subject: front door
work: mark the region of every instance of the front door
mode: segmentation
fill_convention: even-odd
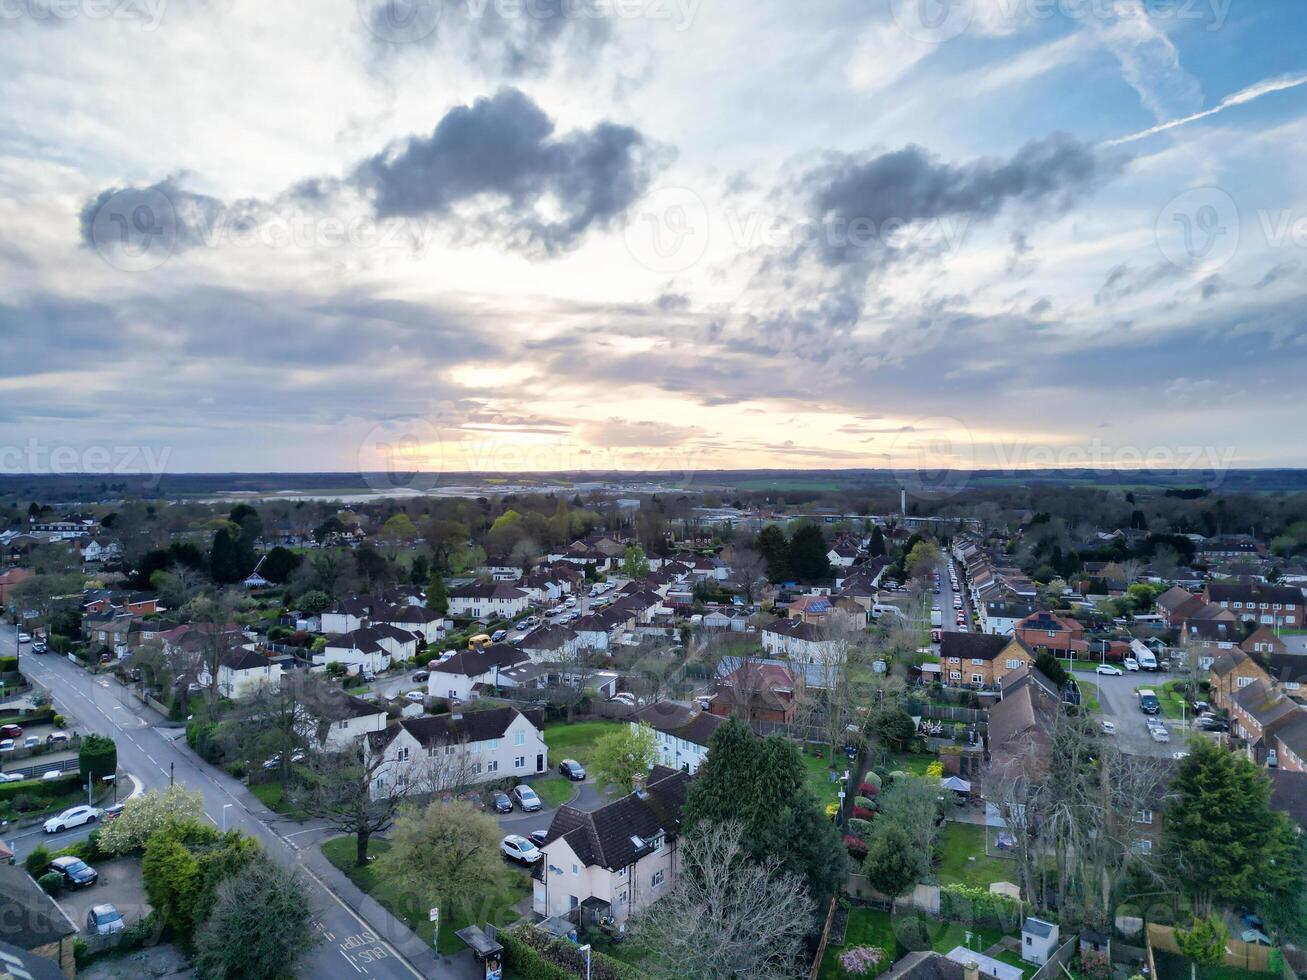
[[[537,754],[537,773],[543,772],[545,768],[545,756],[542,754]]]

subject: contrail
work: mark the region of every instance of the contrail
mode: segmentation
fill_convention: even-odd
[[[1299,87],[1307,83],[1307,72],[1264,80],[1223,99],[1217,106],[1185,117],[1166,122],[1134,134],[1104,142],[1103,146],[1116,146],[1140,140],[1220,113],[1229,108],[1251,102],[1265,95]]]

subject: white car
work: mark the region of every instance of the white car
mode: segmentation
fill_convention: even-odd
[[[102,810],[86,805],[79,805],[67,809],[56,816],[48,819],[43,826],[44,832],[48,834],[57,833],[67,829],[97,821],[102,815]]]
[[[54,781],[66,774],[61,770],[56,769],[47,771],[40,777],[42,780],[49,781]]]
[[[410,703],[418,704],[422,704],[424,700],[424,694],[420,691],[415,690],[406,693],[403,698]]]
[[[1111,665],[1103,664],[1099,664],[1095,669],[1096,674],[1111,676],[1123,676],[1123,671],[1119,668]]]
[[[505,856],[511,860],[526,864],[534,864],[541,859],[542,853],[531,841],[519,835],[508,835],[501,841],[501,850]]]
[[[16,745],[16,741],[12,738],[8,738],[0,740],[0,753],[5,753],[14,752]]]
[[[635,696],[627,692],[622,692],[615,695],[609,699],[609,703],[619,703],[631,706],[635,706]]]
[[[1124,666],[1127,671],[1139,671],[1140,667],[1138,661],[1132,657],[1128,657],[1124,659]]]
[[[1155,742],[1166,743],[1170,741],[1169,733],[1164,726],[1150,727],[1151,736]]]
[[[4,783],[24,781],[27,778],[17,773],[0,773],[0,783]]]
[[[564,605],[568,607],[572,607],[576,605],[577,600],[573,597],[569,597],[565,600]]]
[[[33,638],[29,634],[21,631],[18,635],[18,643],[22,644],[31,642]]]
[[[1102,733],[1111,736],[1116,735],[1117,731],[1115,723],[1111,721],[1103,720],[1100,723]]]

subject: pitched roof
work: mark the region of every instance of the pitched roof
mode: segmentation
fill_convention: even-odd
[[[1011,641],[1010,637],[992,634],[948,631],[941,634],[940,653],[941,659],[949,658],[993,660]]]
[[[1300,827],[1307,828],[1307,773],[1289,771],[1281,769],[1271,769],[1267,771],[1271,781],[1271,790],[1270,805],[1272,809],[1287,813]]]
[[[1185,589],[1178,586],[1173,586],[1156,598],[1156,604],[1159,608],[1169,613],[1174,611],[1197,597]]]
[[[527,591],[502,583],[473,583],[468,585],[455,587],[448,590],[449,598],[480,599],[514,599],[527,597]]]
[[[383,747],[391,742],[400,729],[405,730],[423,746],[463,742],[480,742],[503,737],[518,716],[523,716],[539,730],[543,725],[543,712],[532,710],[522,712],[510,706],[483,710],[429,716],[392,722],[384,731],[370,734],[374,747]]]
[[[497,666],[504,668],[521,663],[530,659],[527,655],[514,647],[504,643],[496,643],[477,650],[463,650],[447,660],[428,668],[433,673],[457,674],[469,677],[476,677],[491,671]]]
[[[1207,592],[1210,602],[1230,601],[1276,603],[1297,605],[1304,602],[1303,590],[1295,586],[1275,585],[1253,582],[1212,582],[1207,585]]]
[[[5,923],[4,940],[26,950],[32,950],[74,934],[77,930],[57,904],[19,867],[0,864],[0,919]]]
[[[706,712],[687,708],[669,701],[660,701],[640,709],[634,716],[634,720],[648,724],[657,731],[665,733],[700,746],[707,746],[712,734],[726,719]]]
[[[555,624],[549,624],[532,631],[517,644],[522,648],[536,650],[557,650],[577,638],[576,632],[568,627]]]
[[[788,636],[812,642],[822,641],[828,639],[827,631],[821,625],[805,622],[796,618],[788,618],[775,621],[764,626],[763,631],[771,633]]]
[[[672,837],[678,833],[689,780],[689,774],[656,765],[650,773],[644,790],[632,793],[592,812],[581,811],[565,804],[555,814],[544,843],[545,852],[553,841],[563,838],[586,866],[600,866],[613,871],[627,867],[650,849],[645,843],[661,833]]]

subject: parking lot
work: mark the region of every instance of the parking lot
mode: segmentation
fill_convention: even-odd
[[[1202,733],[1193,731],[1192,725],[1177,718],[1161,718],[1170,736],[1169,742],[1159,742],[1153,739],[1147,727],[1148,716],[1140,709],[1136,688],[1142,686],[1160,687],[1165,681],[1174,679],[1177,675],[1161,672],[1127,672],[1121,676],[1099,675],[1091,671],[1075,671],[1077,678],[1098,684],[1102,718],[1113,722],[1117,726],[1116,743],[1121,750],[1129,754],[1158,757],[1173,757],[1175,753],[1187,751],[1191,737],[1205,737]]]
[[[96,905],[110,903],[116,907],[129,927],[142,919],[149,909],[145,896],[140,861],[134,858],[118,858],[111,861],[92,865],[99,874],[99,880],[95,885],[73,891],[65,891],[57,901],[82,934],[86,932],[87,911]]]

